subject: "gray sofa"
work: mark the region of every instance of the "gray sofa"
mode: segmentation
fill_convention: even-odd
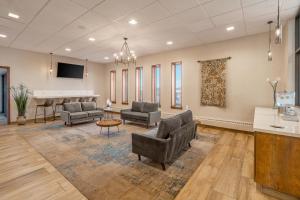
[[[165,164],[173,162],[177,158],[183,153],[181,152],[191,146],[190,142],[195,138],[195,123],[193,120],[192,113],[190,110],[170,118],[162,119],[160,123],[158,128],[152,130],[144,134],[132,133],[132,152],[137,154],[140,161],[142,156],[147,157],[157,162],[161,163],[163,170],[165,170]]]
[[[147,129],[149,126],[149,125],[153,124],[157,125],[157,122],[159,122],[161,118],[161,113],[162,112],[158,111],[158,107],[159,107],[157,103],[137,102],[133,101],[135,102],[132,102],[132,107],[131,109],[127,109],[121,110],[121,120],[122,118],[124,125],[126,120],[136,122],[142,123],[147,125]]]
[[[80,123],[90,121],[96,119],[94,118],[99,118],[100,120],[103,118],[104,114],[103,110],[96,107],[96,103],[94,102],[73,102],[71,103],[65,103],[63,106],[63,110],[61,113],[61,119],[65,121],[65,125],[69,125],[72,126],[72,124]]]

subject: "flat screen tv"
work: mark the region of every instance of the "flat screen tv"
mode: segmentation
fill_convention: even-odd
[[[84,66],[83,65],[79,65],[64,63],[60,63],[59,61],[57,71],[57,77],[70,78],[77,78],[82,79],[83,77],[84,70]]]

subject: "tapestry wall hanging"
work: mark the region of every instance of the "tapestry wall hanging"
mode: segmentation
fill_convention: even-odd
[[[201,105],[213,106],[224,107],[226,106],[226,94],[225,75],[226,63],[229,58],[230,60],[230,57],[227,58],[219,59],[203,61],[197,61],[201,63],[202,86],[201,89]]]

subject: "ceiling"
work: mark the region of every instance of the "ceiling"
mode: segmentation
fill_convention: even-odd
[[[8,38],[0,38],[0,45],[15,48],[47,53],[51,52],[55,54],[89,60],[102,63],[111,62],[114,53],[119,51],[123,42],[122,36],[127,36],[130,49],[135,51],[138,56],[207,43],[224,40],[268,31],[267,21],[276,19],[277,0],[0,0],[0,34],[5,34]],[[283,22],[290,18],[295,16],[300,5],[300,0],[280,0],[281,18]],[[17,20],[7,16],[9,12],[17,14],[21,17]],[[127,22],[132,19],[138,20],[138,24],[132,25]],[[225,31],[227,26],[234,26],[235,30],[229,32]],[[174,45],[166,45],[166,41],[174,41]],[[88,41],[90,37],[96,38],[94,42]],[[65,51],[65,48],[71,48],[70,52]],[[105,61],[104,57],[111,58]]]

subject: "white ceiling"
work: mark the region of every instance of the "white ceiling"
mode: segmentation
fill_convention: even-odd
[[[276,19],[277,0],[0,0],[0,34],[6,34],[8,38],[0,38],[0,45],[16,48],[47,53],[52,52],[56,54],[99,62],[111,62],[113,53],[119,51],[123,41],[122,36],[129,37],[129,46],[139,56],[169,50],[229,39],[268,31],[267,21]],[[280,0],[281,17],[283,22],[290,18],[295,16],[300,5],[300,0]],[[18,14],[21,18],[13,19],[8,17],[9,12]],[[136,26],[128,24],[129,19],[135,19],[139,22]],[[235,30],[231,32],[226,32],[226,26],[235,26]],[[171,46],[165,45],[167,40],[172,40],[175,44]],[[97,41],[89,42],[88,37],[94,37]],[[72,49],[71,53],[64,51],[67,47]],[[111,60],[103,60],[106,55]]]

